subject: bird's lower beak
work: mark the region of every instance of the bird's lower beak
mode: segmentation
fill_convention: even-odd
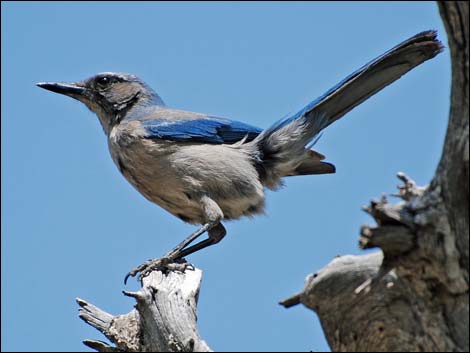
[[[85,91],[85,87],[82,86],[76,83],[67,83],[45,82],[37,83],[37,86],[50,91],[62,94],[73,97],[73,98],[77,98],[83,95]]]

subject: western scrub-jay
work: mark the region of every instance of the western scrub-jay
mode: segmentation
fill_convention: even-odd
[[[334,173],[336,168],[331,164],[323,161],[323,155],[311,149],[319,132],[365,100],[415,67],[438,54],[444,48],[437,39],[435,31],[425,31],[408,39],[362,67],[296,113],[275,123],[270,127],[263,130],[245,123],[193,112],[178,110],[166,106],[158,94],[136,76],[122,73],[105,72],[75,83],[37,83],[39,87],[69,96],[82,102],[97,115],[107,137],[111,156],[122,174],[142,195],[185,222],[202,225],[199,229],[162,258],[148,261],[131,271],[126,277],[140,273],[140,279],[154,269],[172,265],[191,253],[220,241],[227,234],[221,220],[233,220],[245,216],[252,216],[263,212],[265,201],[264,188],[275,190],[282,184],[282,178],[288,176]],[[191,246],[193,241],[204,232],[208,232],[208,238]]]

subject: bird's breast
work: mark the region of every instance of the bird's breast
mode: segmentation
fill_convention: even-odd
[[[159,143],[143,138],[137,134],[130,134],[126,131],[118,130],[111,133],[108,141],[109,145],[109,149],[113,160],[121,173],[137,191],[150,201],[158,205],[187,222],[192,223],[197,223],[196,218],[200,218],[199,205],[192,205],[190,200],[184,195],[184,188],[179,178],[172,174],[172,169],[170,165],[169,156],[173,153],[174,149],[171,142],[162,141]]]

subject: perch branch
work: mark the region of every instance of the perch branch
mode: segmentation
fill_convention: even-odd
[[[100,331],[112,342],[117,346],[113,347],[101,341],[89,340],[83,341],[87,346],[101,352],[129,351],[133,352],[146,351],[167,352],[207,352],[211,351],[208,345],[200,338],[196,324],[197,318],[196,313],[198,296],[202,275],[202,271],[196,269],[183,272],[171,271],[164,273],[160,271],[154,271],[142,280],[142,288],[136,292],[123,291],[124,295],[134,298],[137,303],[135,309],[128,314],[114,316],[81,299],[76,299],[81,308],[79,315],[83,320]]]

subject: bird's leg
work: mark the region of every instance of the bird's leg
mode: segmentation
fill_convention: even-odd
[[[200,250],[209,246],[216,244],[221,241],[226,234],[226,230],[222,223],[219,223],[212,228],[208,230],[208,238],[187,248],[181,250],[179,254],[178,258],[181,258]]]
[[[124,283],[126,284],[129,277],[131,276],[133,277],[140,273],[139,278],[140,280],[147,275],[147,274],[156,269],[169,268],[178,269],[182,268],[183,269],[187,266],[184,264],[173,264],[176,266],[168,266],[173,262],[183,256],[179,256],[181,251],[198,237],[211,228],[211,223],[206,223],[200,228],[195,232],[191,234],[183,241],[179,244],[173,249],[162,257],[157,259],[152,259],[145,262],[133,269],[125,276]]]
[[[139,278],[140,280],[154,270],[159,269],[170,269],[183,271],[190,265],[186,263],[178,263],[175,261],[183,259],[183,257],[209,246],[217,243],[225,236],[226,231],[220,221],[224,216],[218,204],[207,196],[201,197],[201,203],[204,214],[209,221],[179,244],[173,249],[161,258],[149,260],[132,270],[125,276],[124,283],[126,284],[127,280],[130,276],[134,276],[140,273]],[[209,238],[187,248],[185,248],[206,231],[208,232]]]
[[[181,255],[182,252],[184,248],[185,248],[195,240],[201,235],[207,231],[211,231],[210,230],[214,225],[210,223],[206,223],[200,228],[189,236],[182,242],[164,256],[164,258],[169,258],[167,259],[175,260],[183,257],[186,255]]]
[[[216,244],[221,241],[226,234],[226,228],[220,223],[213,225],[206,223],[197,231],[191,235],[172,250],[161,258],[147,261],[127,274],[125,280],[125,284],[129,276],[134,276],[140,272],[139,280],[154,269],[165,268],[175,270],[184,271],[191,264],[185,263],[178,263],[177,261],[188,255],[207,247]],[[187,248],[185,247],[192,242],[200,235],[204,233],[206,230],[209,236],[208,238]]]

